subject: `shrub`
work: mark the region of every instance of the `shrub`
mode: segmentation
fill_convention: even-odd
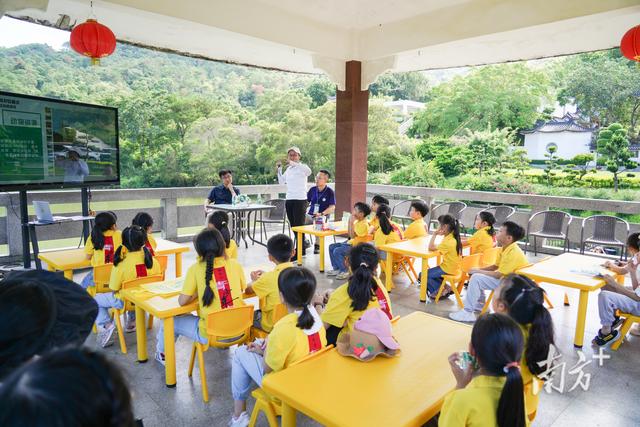
[[[522,193],[527,194],[532,193],[532,186],[527,182],[519,178],[511,176],[498,175],[490,176],[483,176],[469,174],[453,178],[448,181],[447,186],[453,188],[463,190],[486,191],[512,193]]]
[[[417,157],[407,161],[399,168],[391,173],[390,182],[393,185],[432,187],[439,187],[444,180],[444,177],[433,161],[424,162]]]

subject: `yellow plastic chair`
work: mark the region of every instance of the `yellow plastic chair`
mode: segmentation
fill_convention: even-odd
[[[288,311],[284,303],[277,304],[272,312],[272,325],[275,325],[277,322],[288,314]],[[260,338],[264,338],[268,336],[268,332],[256,327],[252,326],[251,331],[251,339]],[[264,304],[264,300],[260,298],[260,306],[262,307]]]
[[[459,307],[464,309],[464,305],[460,294],[465,283],[469,278],[469,271],[474,268],[478,268],[481,264],[482,254],[477,254],[471,255],[462,258],[461,268],[456,275],[443,275],[443,282],[439,289],[435,299],[435,303],[438,303],[444,288],[447,283],[454,293]]]
[[[500,247],[496,247],[489,249],[485,250],[481,255],[482,255],[481,263],[481,267],[485,267],[495,265],[502,248]]]
[[[124,334],[121,320],[121,316],[126,312],[135,310],[135,306],[129,301],[126,301],[122,309],[113,308],[113,314],[117,329],[119,341],[122,353],[127,354],[127,349],[124,338]],[[147,283],[161,282],[163,279],[161,274],[143,277],[122,282],[122,289],[131,289]]]
[[[206,328],[209,339],[208,343],[204,344],[194,341],[189,365],[188,376],[192,376],[196,354],[197,354],[200,374],[203,399],[206,403],[209,401],[208,391],[204,361],[204,353],[209,347],[222,348],[227,348],[237,344],[241,344],[249,340],[251,336],[251,329],[253,322],[253,315],[254,309],[253,305],[244,305],[242,306],[228,308],[210,313],[207,318]]]
[[[640,316],[634,315],[628,313],[618,312],[618,316],[619,316],[625,319],[620,329],[620,337],[612,344],[611,349],[616,352],[625,339],[627,334],[634,323],[640,323]]]
[[[88,286],[87,291],[93,298],[98,293],[103,293],[112,292],[109,288],[109,283],[113,264],[109,263],[93,267],[94,286]],[[97,329],[95,323],[94,324],[92,329],[94,333],[97,333]]]
[[[269,395],[260,388],[252,391],[252,395],[256,400],[251,416],[249,424],[249,427],[255,427],[260,412],[264,413],[270,427],[278,427],[277,416],[281,416],[282,412],[281,402],[277,399]],[[318,351],[310,354],[299,360],[291,364],[290,366],[294,366],[319,356],[333,348],[333,345],[329,345]]]

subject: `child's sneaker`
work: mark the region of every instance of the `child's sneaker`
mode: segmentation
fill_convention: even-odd
[[[348,272],[341,272],[336,275],[336,279],[341,280],[345,280],[349,278],[350,277],[350,273]]]
[[[606,335],[602,334],[602,333],[599,329],[597,336],[592,340],[592,344],[599,346],[603,346],[614,340],[618,335],[619,334],[618,330],[612,329],[610,333]]]
[[[114,332],[116,328],[114,323],[112,322],[105,325],[104,326],[98,337],[98,341],[101,347],[104,348],[113,345],[113,338]]]
[[[250,418],[247,412],[246,411],[241,414],[238,418],[232,417],[228,424],[229,427],[245,427],[249,426]]]
[[[452,313],[449,314],[449,318],[456,321],[463,322],[475,322],[476,318],[475,314],[471,312],[464,310],[459,310],[459,311]]]
[[[338,270],[332,270],[334,269],[327,271],[326,275],[329,276],[335,276],[339,274],[341,272]]]
[[[155,356],[155,360],[164,366],[165,366],[165,354],[158,351],[156,351]]]
[[[135,319],[127,318],[125,326],[125,332],[128,333],[134,332],[136,329],[136,323]]]

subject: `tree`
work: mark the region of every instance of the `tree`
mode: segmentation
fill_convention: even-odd
[[[627,132],[620,123],[614,123],[609,126],[600,130],[597,141],[597,151],[604,157],[607,170],[613,173],[614,177],[614,191],[618,191],[619,182],[618,175],[626,169],[635,167],[635,163],[630,161],[631,155],[629,148],[629,142],[627,138]]]
[[[586,154],[578,154],[570,161],[578,167],[578,178],[581,180],[587,172],[589,163],[590,163],[594,160],[594,156],[591,154],[584,153]]]
[[[394,100],[410,100],[422,102],[426,102],[429,98],[430,91],[428,79],[423,73],[419,72],[407,72],[385,73],[379,76],[375,83],[370,85],[369,90],[372,96],[390,97]]]
[[[470,131],[468,130],[464,138],[468,148],[472,153],[470,164],[478,169],[480,177],[486,169],[498,167],[502,163],[509,149],[512,138],[512,133],[507,129],[496,129],[498,130]]]
[[[318,78],[310,83],[306,88],[306,92],[307,96],[311,99],[311,108],[316,108],[325,104],[330,96],[335,96],[336,92],[336,86],[330,81],[325,78]]]
[[[515,148],[510,151],[507,161],[510,167],[516,170],[519,176],[523,175],[525,170],[529,167],[530,161],[526,150],[522,148]]]
[[[556,154],[557,150],[557,146],[551,143],[547,148],[547,152],[544,156],[548,159],[545,162],[545,167],[544,171],[547,183],[547,185],[551,185],[551,177],[556,169],[558,168],[558,158]]]

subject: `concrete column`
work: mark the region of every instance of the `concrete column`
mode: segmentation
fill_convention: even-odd
[[[9,255],[12,257],[22,257],[22,251],[23,247],[22,242],[22,232],[19,203],[19,198],[17,193],[6,195],[11,199],[6,206],[7,243],[9,248]]]
[[[162,216],[162,235],[164,239],[175,240],[178,236],[178,219],[177,198],[161,198]]]
[[[361,91],[361,61],[348,61],[346,65],[346,86],[344,91],[337,90],[336,105],[336,154],[335,169],[336,219],[340,219],[343,211],[350,212],[354,202],[365,201],[366,197],[367,163],[368,123],[368,101],[369,91]]]

